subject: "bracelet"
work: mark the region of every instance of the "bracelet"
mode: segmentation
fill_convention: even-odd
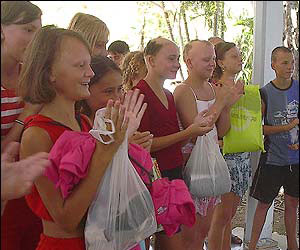
[[[23,126],[24,126],[24,122],[18,119],[15,119],[15,122]]]

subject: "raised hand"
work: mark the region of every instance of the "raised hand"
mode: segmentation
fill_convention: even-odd
[[[125,118],[129,118],[128,131],[128,137],[130,138],[138,128],[140,124],[142,118],[147,107],[146,103],[143,104],[144,95],[143,94],[139,94],[139,89],[135,89],[134,91],[131,90],[126,93],[123,105],[126,109]]]
[[[220,82],[216,84],[215,83],[216,98],[220,99],[224,102],[226,107],[229,108],[235,104],[241,97],[244,93],[244,82],[240,79],[235,83],[231,81],[230,81],[222,83]]]
[[[117,100],[114,104],[113,100],[109,100],[106,107],[104,117],[108,119],[111,119],[115,127],[115,133],[113,134],[114,140],[116,143],[121,144],[123,141],[125,137],[128,126],[129,119],[125,117],[126,107],[122,105],[121,104],[119,100]],[[108,127],[108,131],[112,129]]]
[[[238,80],[233,86],[229,88],[230,97],[227,100],[227,105],[225,106],[230,107],[232,106],[243,96],[244,92],[244,82],[242,80]]]

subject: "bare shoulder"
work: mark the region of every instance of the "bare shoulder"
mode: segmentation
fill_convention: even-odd
[[[184,83],[180,83],[182,84],[177,85],[175,89],[173,94],[175,99],[178,98],[176,99],[186,98],[190,98],[194,95],[193,94],[191,90],[189,85]]]
[[[38,127],[28,127],[23,133],[21,139],[20,154],[20,158],[24,158],[35,153],[40,152],[50,152],[51,148],[53,144],[51,139],[47,132],[43,129]]]

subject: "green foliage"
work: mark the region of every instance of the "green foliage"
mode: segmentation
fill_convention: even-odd
[[[140,20],[138,20],[138,24],[139,26],[138,30],[140,31],[142,27],[143,23],[143,19],[145,15],[146,17],[146,22],[144,34],[145,44],[151,39],[156,37],[161,36],[169,38],[169,34],[168,31],[162,12],[159,8],[159,7],[155,6],[149,1],[139,1],[137,2],[138,6],[138,11],[140,16]]]
[[[253,40],[254,22],[254,18],[247,18],[243,17],[248,15],[244,12],[239,16],[234,25],[235,26],[239,26],[241,27],[241,31],[238,36],[234,39],[234,41],[239,48],[242,54],[243,64],[243,69],[240,73],[238,77],[244,80],[245,83],[250,83],[252,79],[253,55]]]
[[[227,31],[226,20],[233,20],[233,12],[229,9],[225,12],[224,5],[227,3],[223,1],[218,1],[219,7],[219,11],[217,14],[217,1],[180,1],[180,3],[175,6],[166,1],[165,0],[166,10],[168,14],[175,42],[179,45],[181,45],[181,40],[184,44],[187,42],[187,38],[182,17],[180,23],[182,37],[178,34],[179,16],[184,9],[186,16],[188,29],[192,29],[190,22],[198,22],[204,20],[206,28],[224,39],[224,33]],[[247,83],[251,82],[252,74],[253,50],[253,38],[254,18],[248,18],[248,12],[244,11],[235,21],[234,25],[241,30],[233,40],[241,50],[243,61],[243,69],[238,77],[242,78]],[[137,25],[142,25],[144,16],[146,16],[145,39],[145,44],[151,39],[158,36],[163,36],[170,39],[170,36],[163,11],[161,7],[161,1],[139,1],[137,2],[141,19]],[[218,21],[217,25],[214,24],[216,16]],[[135,31],[141,30],[138,27]],[[217,27],[217,31],[213,30]],[[189,38],[194,39],[194,36]]]

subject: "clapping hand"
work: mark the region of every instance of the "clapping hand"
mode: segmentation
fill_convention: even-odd
[[[143,104],[144,95],[143,94],[139,94],[139,89],[135,89],[134,91],[131,90],[126,93],[124,100],[123,105],[126,108],[125,117],[129,119],[128,130],[128,137],[130,138],[138,128],[140,124],[142,118],[144,114],[147,107],[146,103]]]
[[[214,121],[216,114],[217,113],[214,113],[207,115],[208,114],[208,110],[207,109],[202,111],[194,118],[194,123],[200,125],[198,126],[206,127],[210,127],[214,125]]]
[[[239,79],[235,84],[232,84],[232,82],[228,83],[227,82],[214,84],[217,87],[215,87],[217,98],[222,99],[225,104],[225,106],[229,108],[233,106],[241,97],[244,93],[244,83],[243,81]]]

